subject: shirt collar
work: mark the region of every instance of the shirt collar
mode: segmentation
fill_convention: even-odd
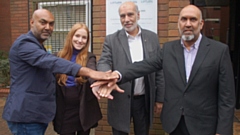
[[[139,30],[137,35],[135,36],[140,36],[141,34],[141,30],[140,26],[138,26]],[[126,34],[128,38],[130,37],[134,37],[132,36],[131,35],[126,32],[128,31],[125,31]]]

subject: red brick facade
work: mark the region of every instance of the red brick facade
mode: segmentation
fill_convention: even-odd
[[[5,51],[9,50],[9,48],[11,44],[11,25],[10,20],[11,22],[10,15],[10,2],[8,1],[1,1],[0,4],[0,31],[1,29],[0,36],[0,46],[1,50],[7,50]]]
[[[10,48],[12,44],[18,36],[28,31],[28,0],[5,0],[0,2],[0,31],[1,29],[0,36],[0,42],[1,40],[0,46],[1,50],[6,50],[7,52]]]
[[[28,0],[2,0],[0,3],[0,42],[1,40],[0,46],[1,50],[6,50],[8,51],[11,45],[14,41],[19,35],[27,32],[29,23],[28,12]],[[179,12],[181,8],[190,3],[189,0],[158,0],[158,32],[159,38],[161,45],[166,42],[171,40],[178,39],[178,35],[177,22]],[[92,30],[93,34],[93,53],[97,55],[98,59],[101,53],[102,47],[106,34],[106,0],[93,0],[92,6],[93,12],[93,26]],[[97,135],[111,135],[111,128],[107,121],[107,99],[101,99],[100,104],[103,115],[103,119],[99,121],[99,126],[96,128],[95,133]],[[165,133],[162,129],[159,116],[155,115],[154,122],[151,130],[149,134],[152,135],[162,135]],[[130,132],[133,134],[133,131]]]

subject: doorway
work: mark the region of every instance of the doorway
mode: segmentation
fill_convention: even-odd
[[[231,10],[230,11],[231,16],[230,17],[230,25],[229,42],[232,47],[231,53],[233,65],[235,81],[236,95],[236,108],[239,109],[240,109],[240,37],[240,10],[238,9],[240,5],[240,1],[238,0],[232,0],[230,3]]]
[[[190,3],[195,5],[199,7],[201,9],[205,23],[202,32],[204,35],[210,38],[224,43],[228,45],[229,46],[232,63],[233,67],[235,83],[236,97],[236,109],[240,109],[240,37],[240,10],[236,9],[240,7],[240,1],[238,0],[191,0]]]

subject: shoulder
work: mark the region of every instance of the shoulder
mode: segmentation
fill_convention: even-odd
[[[144,37],[154,39],[158,41],[159,40],[158,36],[155,32],[145,29],[141,29],[141,30],[142,37],[146,38]]]
[[[211,44],[216,44],[221,46],[225,46],[227,45],[219,41],[208,38],[205,36],[203,36],[202,39],[202,41],[206,41],[205,40],[209,42]]]
[[[142,33],[150,34],[154,35],[158,35],[154,32],[146,29],[143,29],[141,28]]]
[[[117,37],[121,35],[125,35],[124,34],[126,35],[124,29],[120,29],[122,30],[118,30],[115,32],[106,36],[108,38],[112,38]]]
[[[39,49],[41,49],[41,45],[40,44],[30,31],[28,33],[20,35],[14,42],[11,48],[11,50],[15,50],[18,51],[20,50],[25,52],[34,50]]]
[[[38,41],[31,31],[27,32],[29,33],[23,34],[19,37],[20,40],[25,41],[35,42],[39,44]]]
[[[180,39],[176,39],[178,40],[169,41],[164,43],[163,45],[165,46],[169,46],[178,44],[182,44],[181,43]]]
[[[23,44],[27,43],[28,44],[32,44],[37,46],[41,46],[40,45],[38,41],[34,35],[33,35],[31,31],[28,32],[28,33],[20,35],[15,41],[14,44]],[[27,46],[30,47],[35,47],[33,46]]]
[[[219,50],[220,49],[224,49],[228,48],[228,45],[216,40],[211,39],[204,36],[202,38],[202,42],[201,40],[200,44],[209,44],[210,46]]]

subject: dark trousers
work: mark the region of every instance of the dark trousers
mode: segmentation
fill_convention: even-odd
[[[141,96],[134,96],[132,100],[131,107],[131,116],[133,120],[134,132],[135,135],[148,135],[149,133],[149,116],[147,112],[146,113],[145,100],[145,96],[143,95]],[[128,133],[123,132],[116,129],[112,128],[113,135],[128,135]]]
[[[29,123],[13,122],[7,121],[8,126],[10,130],[13,135],[44,135],[46,129],[48,125],[47,123]]]
[[[85,131],[79,131],[71,133],[63,134],[59,134],[62,135],[76,135],[77,132],[77,135],[89,135],[90,131],[90,129],[84,132]]]
[[[182,116],[178,125],[175,130],[171,133],[169,134],[172,135],[190,135],[187,128],[185,121],[184,116]]]

